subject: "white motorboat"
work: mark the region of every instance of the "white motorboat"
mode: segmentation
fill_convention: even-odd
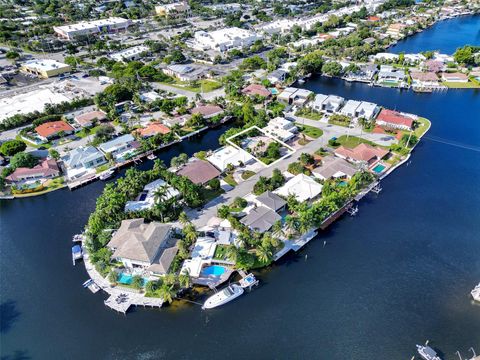
[[[113,170],[108,170],[104,172],[103,172],[99,175],[99,179],[103,181],[110,179],[114,175],[115,171]]]
[[[151,160],[155,160],[157,157],[156,155],[152,153],[153,154],[148,155],[147,158],[147,159]]]
[[[480,282],[471,292],[471,294],[474,300],[475,300],[479,302],[480,302]]]
[[[426,360],[442,360],[437,354],[431,347],[427,346],[416,345],[417,349],[417,351],[422,358]]]
[[[244,289],[240,285],[232,284],[213,295],[208,298],[202,307],[202,309],[209,309],[217,307],[227,303],[242,295],[244,293]]]

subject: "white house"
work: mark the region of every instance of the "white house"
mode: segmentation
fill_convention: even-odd
[[[99,145],[99,149],[105,154],[110,153],[115,158],[119,158],[127,152],[133,150],[132,144],[135,140],[131,134],[127,134],[122,136],[121,136]]]
[[[277,117],[269,121],[266,127],[262,129],[266,133],[281,140],[285,142],[293,138],[298,131],[298,129],[293,122],[281,117]]]
[[[241,161],[244,165],[255,159],[249,154],[245,151],[236,148],[232,146],[225,146],[214,151],[212,155],[209,156],[205,159],[216,167],[222,172],[226,170],[229,163],[237,167]]]
[[[380,110],[379,106],[377,104],[369,102],[362,101],[356,110],[356,117],[362,117],[368,120],[372,119],[377,115]]]
[[[180,194],[180,192],[174,188],[170,186],[162,179],[158,179],[146,185],[141,193],[137,197],[134,201],[127,201],[125,208],[125,212],[129,212],[145,210],[150,209],[154,206],[155,202],[155,192],[159,189],[164,189],[164,196],[162,200],[163,201],[178,197]]]
[[[338,112],[343,105],[345,101],[346,100],[342,97],[334,95],[329,95],[322,104],[322,110],[326,111],[328,113],[334,113]]]
[[[89,172],[95,168],[106,163],[106,160],[102,152],[101,152],[92,146],[87,146],[85,147],[78,147],[72,150],[65,155],[62,160],[67,171],[67,177],[70,179],[74,179],[82,176]]]
[[[232,27],[207,32],[201,31],[195,32],[194,36],[193,47],[198,50],[215,50],[220,52],[224,52],[236,48],[248,47],[258,40],[262,38],[259,34],[249,30]]]
[[[142,45],[132,47],[110,54],[109,57],[113,60],[120,62],[130,61],[140,59],[143,54],[149,52],[149,47]]]
[[[320,194],[322,189],[322,185],[317,182],[309,176],[302,174],[298,174],[285,183],[283,186],[274,191],[277,194],[284,197],[288,197],[290,195],[294,195],[299,202],[303,202],[314,199]]]
[[[288,72],[282,69],[277,69],[271,72],[267,75],[267,79],[271,84],[275,84],[284,82],[286,80],[288,73]]]
[[[323,110],[323,104],[328,97],[327,95],[321,94],[316,94],[316,95],[313,101],[309,104],[312,109],[319,112]]]
[[[356,117],[358,107],[360,106],[361,102],[354,100],[348,100],[343,107],[340,112],[341,114],[352,118],[355,117]]]

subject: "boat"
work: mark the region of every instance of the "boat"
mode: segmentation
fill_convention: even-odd
[[[147,159],[151,160],[155,160],[157,157],[156,155],[152,153],[153,154],[148,155],[147,158]]]
[[[110,179],[114,175],[115,171],[113,170],[108,170],[104,172],[103,172],[99,175],[99,179],[103,181]]]
[[[304,84],[305,82],[306,81],[302,78],[301,77],[298,81],[299,84]]]
[[[417,349],[417,351],[421,357],[425,360],[442,360],[432,348],[428,346],[416,345]]]
[[[244,289],[240,285],[232,284],[223,289],[215,294],[211,296],[207,299],[201,309],[211,309],[225,304],[231,301],[240,296],[244,293]]]
[[[89,279],[82,284],[84,288],[87,288],[93,293],[99,292],[100,288],[92,279]]]
[[[83,234],[77,234],[73,236],[72,242],[83,242],[84,238]]]
[[[480,282],[471,292],[471,294],[474,300],[480,302]]]
[[[72,261],[74,266],[76,261],[77,260],[83,258],[83,250],[81,246],[79,245],[74,245],[72,248]]]

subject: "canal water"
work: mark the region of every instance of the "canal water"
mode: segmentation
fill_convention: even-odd
[[[104,294],[92,294],[81,286],[87,275],[82,265],[72,266],[70,257],[71,237],[82,229],[104,184],[97,182],[73,192],[62,190],[36,198],[0,202],[0,294],[1,302],[0,351],[3,359],[301,359],[410,359],[415,351],[415,344],[428,340],[447,359],[456,359],[455,351],[460,350],[465,356],[472,345],[480,353],[480,306],[472,303],[468,293],[480,280],[480,92],[473,90],[454,90],[443,93],[425,94],[371,87],[334,80],[313,79],[304,86],[317,92],[340,95],[352,99],[373,101],[387,107],[419,114],[432,120],[432,129],[414,152],[411,164],[399,169],[382,182],[383,192],[362,200],[358,216],[342,218],[298,254],[287,257],[278,264],[260,273],[261,286],[232,303],[213,311],[203,311],[196,305],[156,310],[137,309],[124,316],[107,309],[103,304]],[[167,161],[178,152],[188,153],[218,147],[217,139],[224,127],[162,153],[162,158]],[[448,23],[455,27],[467,18]]]

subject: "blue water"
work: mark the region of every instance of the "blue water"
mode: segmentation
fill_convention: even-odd
[[[420,33],[400,41],[394,46],[388,49],[389,52],[398,53],[402,52],[411,53],[417,53],[429,50],[437,50],[442,53],[453,54],[457,48],[467,45],[480,45],[480,15],[475,15],[441,21],[434,25],[426,31]]]
[[[203,275],[209,275],[220,276],[225,273],[225,268],[222,266],[215,265],[204,268],[201,272],[202,274]]]
[[[304,86],[318,92],[336,94],[348,98],[372,101],[391,108],[416,113],[432,120],[432,128],[414,151],[409,166],[403,166],[382,181],[382,193],[362,199],[357,217],[343,217],[298,253],[259,273],[260,286],[236,300],[211,312],[202,311],[198,305],[188,304],[181,308],[137,309],[124,316],[106,309],[102,292],[93,294],[81,286],[88,277],[83,266],[71,266],[71,237],[83,228],[105,183],[97,182],[73,192],[64,189],[42,196],[12,201],[0,201],[0,350],[2,359],[223,359],[226,353],[231,359],[326,359],[331,360],[410,359],[415,353],[415,344],[430,340],[430,344],[441,352],[443,360],[454,360],[458,349],[465,358],[471,345],[480,353],[480,306],[473,305],[469,292],[480,280],[480,91],[452,90],[442,93],[422,94],[346,83],[341,81],[313,79]],[[216,148],[218,135],[226,129],[219,129],[191,142],[185,142],[158,155],[167,162],[175,155]],[[459,19],[438,36],[448,36],[463,19]]]

